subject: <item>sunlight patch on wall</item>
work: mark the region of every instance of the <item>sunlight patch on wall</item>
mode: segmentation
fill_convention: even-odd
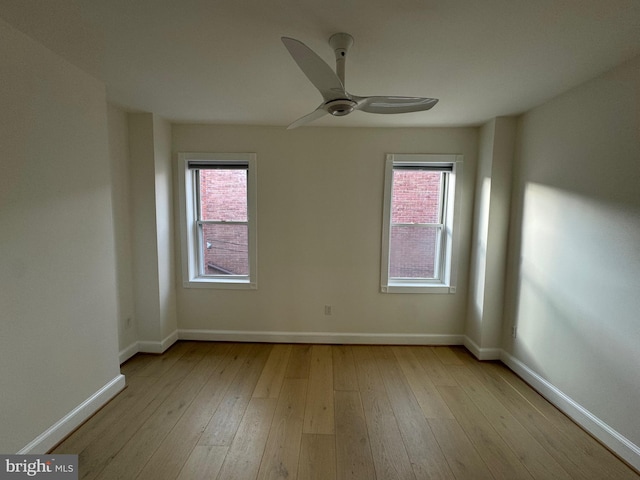
[[[613,368],[628,369],[628,364],[616,365],[614,361],[604,364],[596,359],[603,357],[611,360],[612,352],[623,349],[640,363],[640,355],[634,339],[621,333],[633,329],[640,306],[640,281],[637,276],[640,266],[640,218],[637,212],[625,210],[618,205],[603,204],[589,198],[538,184],[531,183],[526,186],[523,211],[519,298],[517,308],[517,348],[523,352],[536,352],[535,358],[529,358],[542,375],[546,370],[553,371],[555,376],[552,381],[579,385],[576,369],[588,379],[600,378]],[[560,362],[573,363],[567,368],[544,368]]]

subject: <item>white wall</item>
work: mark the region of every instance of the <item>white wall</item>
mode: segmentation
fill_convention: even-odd
[[[111,181],[116,257],[116,263],[118,302],[118,335],[120,351],[124,351],[129,347],[137,343],[138,338],[133,289],[133,266],[131,227],[131,210],[132,206],[131,195],[128,119],[128,114],[114,105],[108,105],[109,154],[111,163]]]
[[[640,192],[640,57],[570,91],[524,115],[519,124],[519,157],[515,173],[509,277],[503,342],[508,352],[538,375],[559,389],[635,445],[640,445],[640,417],[638,408],[640,395]],[[518,327],[517,339],[511,340],[510,330],[513,323]]]
[[[160,326],[160,306],[158,280],[157,229],[155,210],[155,176],[153,122],[153,115],[149,113],[137,113],[128,115],[130,151],[131,194],[132,206],[131,210],[133,250],[133,270],[135,313],[138,325],[139,340],[157,342],[161,341]]]
[[[118,365],[116,279],[107,132],[107,117],[104,86],[0,20],[0,52],[2,75],[0,96],[0,344],[0,452],[9,453],[21,450],[103,387],[120,378]],[[56,438],[50,435],[29,451],[42,453]]]
[[[171,145],[171,126],[169,122],[155,115],[153,121],[154,144],[155,188],[158,268],[158,277],[160,312],[160,339],[170,339],[177,334],[177,325],[175,256],[174,229],[173,188],[173,177]]]
[[[179,328],[184,330],[357,333],[349,340],[356,341],[366,334],[400,334],[407,338],[423,335],[451,335],[458,340],[464,332],[472,209],[477,143],[477,128],[432,129],[302,128],[290,131],[283,128],[191,125],[173,125],[173,151],[257,152],[258,212],[258,291],[238,291],[183,288],[181,278],[177,289]],[[464,155],[459,286],[456,294],[380,294],[380,271],[384,161],[386,153],[455,153]],[[333,315],[324,315],[325,304],[333,306]]]
[[[466,329],[468,347],[479,359],[496,359],[500,357],[501,337],[503,317],[505,274],[510,207],[512,166],[515,152],[516,124],[516,117],[498,117],[486,123],[480,131],[478,167],[476,177],[474,212],[474,221],[470,273],[470,290]]]
[[[139,337],[135,349],[127,349],[133,354],[136,350],[157,353],[161,353],[177,339],[177,328],[174,261],[172,190],[173,182],[171,163],[171,128],[168,122],[151,113],[137,113],[128,115],[131,173],[132,222],[134,299]]]

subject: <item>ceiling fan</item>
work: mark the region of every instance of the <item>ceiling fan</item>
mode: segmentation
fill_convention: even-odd
[[[429,110],[437,103],[438,99],[419,97],[381,96],[360,97],[347,92],[345,88],[345,68],[347,53],[353,42],[353,37],[346,33],[336,33],[329,38],[329,43],[335,52],[336,64],[336,73],[332,70],[330,66],[301,41],[287,37],[281,37],[282,41],[298,66],[322,95],[323,101],[314,111],[290,124],[287,129],[295,128],[313,121],[329,113],[334,116],[344,116],[356,110],[360,110],[368,113],[389,114],[415,112]]]

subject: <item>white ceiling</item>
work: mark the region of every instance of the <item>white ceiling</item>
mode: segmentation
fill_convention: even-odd
[[[296,65],[279,39],[283,36],[297,37],[334,67],[333,53],[327,42],[332,33],[345,31],[356,38],[347,62],[346,87],[352,94],[423,96],[439,98],[441,102],[428,112],[393,115],[379,115],[356,112],[344,118],[325,117],[313,125],[382,126],[428,126],[477,125],[495,116],[520,113],[640,53],[640,0],[169,0],[0,0],[0,17],[107,84],[109,100],[128,109],[154,112],[172,121],[285,126],[316,108],[322,98]]]

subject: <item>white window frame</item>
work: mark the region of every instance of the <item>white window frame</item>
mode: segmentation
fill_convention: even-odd
[[[386,156],[385,169],[381,270],[381,292],[386,293],[455,293],[456,289],[460,214],[463,156],[452,154],[389,154]],[[451,171],[447,175],[444,208],[442,250],[438,259],[442,266],[440,277],[435,279],[405,279],[393,278],[389,276],[391,219],[391,206],[393,195],[393,175],[394,167],[422,167],[450,167]]]
[[[183,286],[189,288],[253,289],[257,289],[257,196],[256,153],[178,153],[179,168],[180,222]],[[189,169],[189,165],[200,162],[204,164],[237,165],[247,164],[248,168],[247,173],[247,195],[249,275],[202,275],[200,266],[199,255],[200,243],[197,224],[197,216],[198,186],[195,182],[195,169]]]

